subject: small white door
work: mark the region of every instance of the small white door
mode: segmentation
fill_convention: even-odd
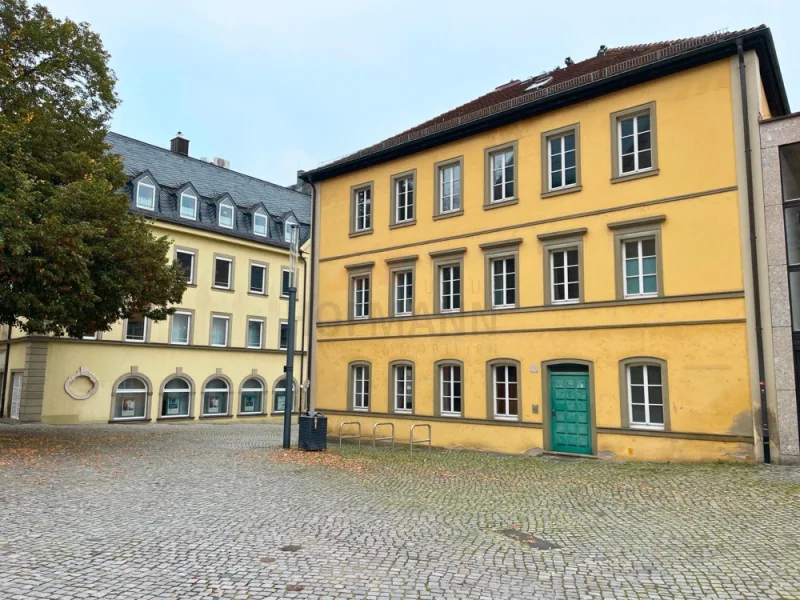
[[[14,373],[12,376],[12,388],[11,401],[10,418],[13,419],[19,420],[20,407],[23,383],[23,373]]]

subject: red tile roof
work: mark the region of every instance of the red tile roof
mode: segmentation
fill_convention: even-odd
[[[346,162],[454,127],[527,103],[631,70],[702,47],[764,29],[765,25],[748,29],[730,32],[723,31],[697,37],[606,49],[604,53],[523,81],[515,80],[500,86],[488,93],[381,142],[325,164],[319,168],[325,168]],[[543,81],[543,85],[534,85]]]

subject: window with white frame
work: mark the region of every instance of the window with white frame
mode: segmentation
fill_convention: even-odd
[[[395,223],[402,223],[414,220],[414,180],[413,176],[407,176],[395,180]]]
[[[179,377],[166,382],[162,396],[161,409],[160,417],[165,418],[186,417],[190,415],[191,386],[189,382],[183,378]]]
[[[177,311],[172,316],[170,343],[178,345],[189,345],[192,315],[188,312]]]
[[[410,365],[397,365],[393,367],[394,408],[395,412],[411,412],[413,408],[413,367]]]
[[[136,206],[139,208],[152,211],[155,210],[156,192],[156,188],[151,179],[146,177],[137,183],[136,198]]]
[[[234,205],[230,200],[226,199],[219,204],[218,211],[218,222],[219,226],[230,229],[233,229],[234,223]]]
[[[647,110],[639,114],[624,118],[620,118],[617,123],[618,132],[619,162],[620,175],[624,175],[651,170],[653,164],[651,130],[651,112]]]
[[[568,188],[577,185],[577,156],[575,131],[548,138],[548,150],[549,156],[548,160],[549,190],[553,191]]]
[[[567,248],[550,251],[551,287],[551,303],[556,304],[565,304],[578,302],[580,298],[579,264],[579,252],[577,248]]]
[[[186,283],[190,285],[194,284],[195,260],[195,253],[187,250],[176,250],[176,261],[185,275]]]
[[[294,233],[298,226],[294,220],[290,218],[284,222],[284,238],[287,243],[291,243],[293,238]]]
[[[206,385],[203,391],[203,415],[223,416],[228,414],[228,409],[230,389],[226,381],[220,378],[216,378],[209,381]]]
[[[514,257],[491,259],[492,302],[492,309],[515,307],[516,303],[516,284],[515,261]]]
[[[290,290],[291,284],[291,269],[284,267],[281,274],[281,297],[289,297]]]
[[[255,319],[251,318],[248,319],[247,334],[247,347],[251,349],[261,349],[263,345],[263,339],[264,319]]]
[[[499,364],[492,367],[493,387],[493,401],[495,416],[499,418],[517,418],[519,415],[519,401],[518,370],[515,365],[503,364]]]
[[[369,318],[370,312],[370,276],[353,277],[353,319],[365,319]]]
[[[629,298],[658,296],[656,241],[654,237],[641,238],[643,239],[626,240],[622,241],[623,253],[624,298]]]
[[[462,374],[460,365],[440,365],[440,410],[442,415],[447,416],[457,416],[461,414],[462,408]]]
[[[489,157],[490,163],[490,203],[500,202],[514,198],[515,194],[514,167],[514,150],[510,148],[496,152],[490,153]]]
[[[445,214],[453,212],[457,212],[461,210],[461,163],[454,163],[449,165],[444,166],[439,168],[439,214]]]
[[[220,347],[226,347],[228,344],[229,335],[230,317],[221,315],[213,315],[211,322],[211,337],[210,342],[211,346]]]
[[[453,265],[446,265],[439,267],[440,291],[440,312],[459,312],[461,308],[461,268],[458,263]]]
[[[288,322],[282,321],[279,325],[279,350],[288,350]]]
[[[180,216],[185,219],[196,220],[197,216],[197,197],[188,192],[183,192],[180,197]]]
[[[371,220],[372,198],[371,199],[372,191],[371,187],[366,187],[355,190],[354,206],[355,204],[354,227],[355,232],[369,231],[372,226]]]
[[[215,263],[214,280],[213,285],[215,288],[228,290],[232,288],[232,282],[233,260],[229,258],[221,257],[215,257]]]
[[[351,367],[352,369],[352,376],[353,410],[369,410],[370,394],[370,374],[368,365],[355,365]]]
[[[410,270],[395,272],[395,316],[407,316],[412,314],[413,310],[413,272]]]
[[[266,275],[267,269],[266,265],[258,263],[251,263],[250,268],[250,279],[249,292],[256,294],[266,294]]]
[[[251,378],[244,382],[241,389],[241,397],[240,412],[244,414],[263,413],[264,386],[259,379]]]
[[[125,335],[125,341],[142,343],[146,341],[147,333],[147,318],[142,315],[133,315],[127,319]]]
[[[275,383],[273,390],[273,412],[280,413],[285,413],[288,395],[286,385],[287,379],[284,377]],[[292,408],[296,411],[296,406]]]
[[[627,366],[627,382],[630,422],[631,427],[646,427],[660,429],[664,429],[665,415],[662,381],[662,370],[660,365],[654,364],[632,364]]]
[[[268,219],[267,215],[262,209],[258,209],[253,215],[253,231],[254,235],[262,237],[267,237],[268,231]]]
[[[115,391],[114,414],[114,420],[121,420],[144,419],[147,415],[147,395],[148,391],[146,383],[137,377],[128,377],[119,383]]]

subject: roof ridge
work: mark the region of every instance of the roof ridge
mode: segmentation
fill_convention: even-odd
[[[170,150],[154,144],[123,134],[109,130],[106,135],[112,135],[126,139],[161,151],[171,156],[187,159],[239,176],[270,185],[270,186],[309,197],[311,195],[299,191],[290,187],[279,184],[232,169],[219,166],[213,163],[192,156],[175,153]]]

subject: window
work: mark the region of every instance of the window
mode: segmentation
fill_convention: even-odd
[[[231,290],[232,286],[233,258],[215,256],[215,263],[213,287],[220,289]]]
[[[281,297],[288,298],[290,293],[291,281],[291,269],[283,267],[282,269],[281,284]]]
[[[551,250],[550,255],[550,262],[551,300],[552,304],[566,304],[580,302],[579,255],[579,248],[567,248],[560,250]]]
[[[514,200],[516,196],[516,176],[517,172],[516,165],[516,142],[499,147],[491,148],[486,150],[486,162],[487,166],[486,183],[485,206]]]
[[[230,317],[221,315],[212,315],[211,320],[211,331],[210,342],[211,346],[222,347],[228,346]]]
[[[656,117],[654,102],[644,105],[621,111],[612,114],[612,180],[626,177],[657,174]]]
[[[392,188],[391,192],[392,196],[391,209],[391,226],[415,223],[415,171],[410,171],[392,177]]]
[[[631,427],[641,427],[663,429],[665,425],[665,405],[662,384],[662,370],[660,365],[648,364],[629,364],[626,369],[629,410],[629,423]]]
[[[195,260],[196,256],[194,252],[187,250],[175,250],[175,260],[183,271],[184,272],[187,284],[191,285],[195,285]]]
[[[666,218],[663,214],[607,224],[609,228],[615,232],[615,271],[617,296],[618,300],[663,296],[663,270],[661,256],[661,232],[660,225]]]
[[[203,393],[203,416],[224,416],[228,414],[229,387],[228,383],[222,378],[214,378],[206,383]]]
[[[576,186],[578,182],[577,171],[577,159],[576,132],[573,130],[566,133],[548,138],[548,191],[560,190]]]
[[[98,340],[99,338],[99,331],[98,333],[97,331],[92,334],[82,336],[82,339],[87,340]]]
[[[182,378],[176,378],[169,381],[164,387],[162,397],[160,417],[164,418],[187,417],[190,415],[190,409],[191,387],[188,381]]]
[[[490,366],[491,372],[491,376],[493,413],[495,418],[516,419],[519,417],[519,370],[517,364],[494,364]]]
[[[352,189],[353,201],[353,206],[351,230],[351,234],[357,234],[372,231],[372,183],[367,185],[358,187]]]
[[[778,148],[781,176],[781,186],[784,211],[785,237],[789,277],[789,286],[791,305],[792,327],[795,332],[800,331],[800,143],[795,143],[782,146]]]
[[[267,266],[259,263],[250,263],[250,276],[249,291],[250,293],[263,295],[266,294]]]
[[[128,377],[119,383],[115,389],[114,406],[114,420],[146,419],[146,414],[148,390],[146,383],[137,377]]]
[[[139,208],[152,211],[155,210],[156,188],[151,179],[147,177],[145,177],[137,183],[136,192],[136,206]]]
[[[192,315],[188,312],[176,311],[171,317],[170,344],[187,345],[190,343],[190,336]]]
[[[197,197],[187,192],[183,192],[180,197],[180,217],[196,221],[197,215]]]
[[[439,411],[442,416],[460,416],[462,412],[462,368],[460,364],[442,364],[438,366],[438,381]]]
[[[262,209],[258,209],[253,216],[253,231],[254,235],[262,237],[267,237],[268,231],[268,218],[266,214]]]
[[[284,223],[284,238],[287,243],[291,243],[293,238],[294,233],[298,227],[297,223],[292,219],[287,219]],[[298,241],[299,244],[299,238]]]
[[[284,377],[275,383],[273,390],[273,412],[280,413],[284,413],[286,409],[287,393],[286,382],[286,378]],[[292,407],[293,411],[296,407]]]
[[[441,312],[459,312],[461,308],[461,270],[460,265],[440,266],[440,289],[441,301],[440,299]]]
[[[369,318],[370,310],[370,276],[353,277],[353,291],[354,297],[353,302],[354,310],[353,319],[365,319]]]
[[[288,322],[282,321],[284,322],[280,322],[279,329],[279,350],[288,350]]]
[[[627,240],[623,242],[624,297],[628,298],[654,296],[658,295],[656,256],[656,242],[654,238],[647,238],[636,240]]]
[[[147,318],[141,315],[133,315],[127,319],[125,329],[125,341],[130,342],[137,342],[142,343],[146,341],[147,335]]]
[[[413,408],[413,366],[410,364],[397,364],[392,367],[392,381],[390,387],[393,391],[393,407],[395,412],[408,413],[412,412]]]
[[[395,289],[395,299],[394,312],[395,316],[407,316],[412,314],[413,310],[413,272],[410,270],[395,273],[394,281]]]
[[[516,302],[516,286],[515,259],[511,257],[495,259],[491,260],[492,299],[492,309],[515,307]]]
[[[247,326],[247,347],[253,349],[261,349],[263,346],[263,338],[264,320],[262,319],[249,318]]]
[[[233,229],[234,223],[234,208],[233,204],[230,200],[226,199],[219,204],[218,213],[218,225],[224,228]]]
[[[437,198],[436,209],[436,216],[447,216],[461,213],[463,204],[461,178],[463,160],[459,160],[437,165],[437,179],[436,194]]]
[[[351,364],[351,381],[350,385],[351,405],[352,410],[363,411],[368,411],[370,402],[370,367],[368,363]]]
[[[244,382],[241,388],[241,396],[240,413],[245,414],[258,414],[263,412],[264,386],[259,379],[251,378]]]

